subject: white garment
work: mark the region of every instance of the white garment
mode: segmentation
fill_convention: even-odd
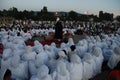
[[[34,44],[33,50],[38,53],[43,52],[43,46],[37,39],[36,41],[35,39]]]
[[[37,73],[37,68],[35,64],[35,62],[36,61],[32,60],[28,62],[28,68],[30,75],[30,76],[38,74]]]
[[[31,46],[27,46],[26,53],[23,54],[22,59],[24,60],[28,60],[26,61],[31,60],[35,60],[36,54],[35,52],[32,52],[32,47]]]
[[[96,66],[94,70],[94,74],[97,75],[95,74],[101,73],[103,60],[103,57],[101,48],[97,47],[94,47],[93,50],[92,54],[93,52],[93,58],[96,64]]]
[[[81,57],[85,56],[84,55],[87,51],[88,46],[87,46],[86,42],[82,41],[80,41],[79,40],[78,45],[76,48],[77,54]]]
[[[40,52],[40,53],[36,55],[36,60],[42,60],[44,64],[45,62],[45,65],[48,61],[48,55],[43,51],[44,52]]]
[[[39,70],[38,68],[37,78],[38,76],[39,80],[52,80],[51,76],[47,73],[49,73],[49,70],[47,66],[46,65],[42,65],[40,68]]]
[[[51,59],[54,57],[54,54],[50,47],[51,46],[46,45],[44,46],[45,50],[45,52],[48,56],[50,60]]]
[[[70,46],[74,45],[74,42],[72,38],[69,38],[68,41],[67,45]]]
[[[94,60],[93,60],[91,55],[89,54],[91,53],[87,53],[86,55],[85,53],[83,60],[84,60],[83,63],[83,80],[87,80],[93,77],[94,73],[94,69],[96,65],[95,64]]]
[[[112,54],[108,62],[108,64],[109,68],[113,69],[114,68],[118,65],[117,64],[120,60],[120,48],[118,47],[117,46],[114,50],[114,54]]]
[[[64,62],[60,61],[59,62],[57,65],[56,71],[52,73],[54,74],[52,76],[53,80],[70,80],[70,77],[69,72],[66,68],[66,64]]]
[[[70,78],[70,80],[82,80],[83,72],[83,66],[81,60],[79,56],[75,54],[72,55],[70,61],[71,59],[71,62],[69,66]]]
[[[11,67],[8,69],[10,69],[12,73],[12,77],[13,77],[19,80],[24,80],[28,79],[28,67],[27,62],[20,62],[20,57],[18,56],[13,56],[12,60],[11,61]]]

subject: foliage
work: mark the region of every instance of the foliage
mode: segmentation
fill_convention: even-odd
[[[51,21],[55,21],[56,19],[55,12],[49,12],[46,6],[44,6],[43,9],[42,9],[39,11],[28,11],[26,10],[22,11],[18,11],[18,9],[14,7],[13,7],[8,10],[6,10],[0,11],[0,16],[2,17],[6,16],[4,17],[12,17],[16,19],[20,19],[23,20],[27,19],[38,20],[44,20],[42,21],[46,20]],[[93,15],[81,14],[76,12],[72,10],[73,11],[67,12],[58,12],[59,14],[59,18],[60,16],[61,20],[66,21],[64,20],[77,21],[91,21],[89,20],[98,21],[104,21],[104,20],[108,21],[112,21],[113,19],[113,14],[107,13],[103,13],[103,11],[100,11],[99,13],[99,17],[96,17],[98,16],[91,14]],[[118,20],[119,22],[119,17]]]

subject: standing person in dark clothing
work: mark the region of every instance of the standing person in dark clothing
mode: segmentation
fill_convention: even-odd
[[[63,27],[61,22],[59,18],[57,18],[57,21],[55,25],[55,40],[56,38],[59,42],[63,37],[62,32]]]

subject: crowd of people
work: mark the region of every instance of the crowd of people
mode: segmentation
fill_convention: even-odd
[[[75,44],[73,39],[72,38],[68,38],[68,40],[69,41],[60,43],[60,47],[57,47],[55,43],[54,42],[49,45],[43,45],[37,40],[34,41],[34,46],[27,46],[25,43],[27,40],[32,39],[33,36],[44,36],[48,35],[52,32],[53,33],[55,33],[55,26],[53,22],[51,23],[50,21],[46,22],[38,22],[30,21],[32,22],[27,21],[27,22],[23,21],[24,24],[19,23],[22,21],[18,21],[10,25],[2,25],[0,28],[0,43],[4,46],[3,53],[0,58],[0,80],[6,80],[6,76],[8,79],[10,75],[13,80],[88,80],[94,77],[102,72],[102,65],[104,61],[107,61],[107,65],[111,70],[113,69],[120,70],[120,31],[119,24],[110,22],[102,23],[98,22],[100,23],[94,22],[96,23],[90,22],[78,22],[70,21],[62,22],[63,26],[63,32],[62,34],[64,35],[68,33],[74,35],[86,34],[86,39],[79,40],[78,43]]]

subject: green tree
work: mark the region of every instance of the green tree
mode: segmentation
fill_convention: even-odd
[[[69,18],[73,20],[77,20],[77,16],[78,17],[76,12],[75,11],[71,11],[67,14],[69,14]]]

